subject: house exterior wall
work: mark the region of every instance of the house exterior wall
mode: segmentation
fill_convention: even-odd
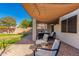
[[[62,41],[78,49],[79,49],[79,9],[78,9],[74,11],[61,17],[60,18],[59,24],[56,24],[54,27],[54,31],[56,32],[57,38],[58,38]],[[77,33],[65,33],[61,32],[61,21],[64,19],[74,16],[75,15],[77,15]],[[72,26],[73,26],[73,25],[72,24]]]
[[[47,24],[40,24],[42,23],[38,24],[37,22],[37,33],[42,32],[40,31],[45,32],[46,29],[47,31]]]
[[[37,29],[47,29],[47,24],[37,24]]]

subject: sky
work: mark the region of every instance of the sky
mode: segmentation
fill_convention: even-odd
[[[20,3],[0,3],[0,18],[8,16],[13,17],[15,19],[17,24],[18,24],[24,19],[31,20],[31,18],[28,14],[24,9]]]

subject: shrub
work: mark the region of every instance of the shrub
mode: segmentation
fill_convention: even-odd
[[[21,40],[21,36],[23,35],[19,35],[11,34],[12,35],[8,34],[3,34],[1,35],[0,33],[0,48],[4,48],[11,44],[15,43],[20,40]]]

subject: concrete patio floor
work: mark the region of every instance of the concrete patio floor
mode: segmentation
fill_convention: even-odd
[[[1,55],[4,56],[28,56],[33,54],[33,52],[30,48],[31,44],[12,44],[11,46],[7,47],[7,48],[3,54]]]
[[[77,49],[63,42],[62,41],[59,51],[58,56],[79,56],[79,49]]]

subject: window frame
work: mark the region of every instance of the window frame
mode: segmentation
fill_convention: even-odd
[[[65,19],[61,21],[61,32],[63,32],[63,33],[77,33],[77,15],[75,15],[69,18]],[[65,21],[66,23],[64,26],[62,22]],[[65,27],[65,31],[63,31],[64,30],[63,27]],[[74,27],[71,26],[73,24]],[[75,21],[74,20],[75,19]],[[70,21],[70,20],[72,20]],[[71,21],[72,21],[72,22]],[[71,22],[71,23],[70,23]],[[75,23],[74,22],[75,22]],[[70,28],[70,29],[69,28]],[[74,28],[74,29],[73,29]]]

